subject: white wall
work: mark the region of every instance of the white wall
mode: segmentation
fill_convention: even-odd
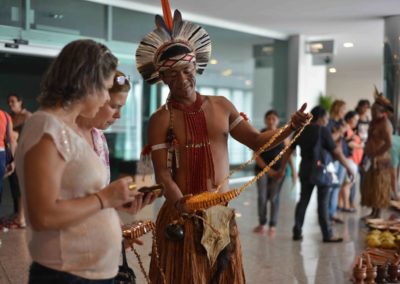
[[[305,54],[303,52],[303,56],[300,59],[299,83],[298,96],[298,107],[300,107],[305,101],[308,105],[307,110],[309,111],[315,106],[319,104],[319,100],[320,94],[325,94],[326,90],[326,66],[312,66],[312,59],[311,55]]]
[[[300,36],[299,41],[298,74],[297,107],[298,108],[306,102],[308,104],[307,111],[309,111],[315,106],[319,104],[319,98],[321,94],[325,94],[326,90],[326,66],[313,65],[312,60],[312,56],[306,53],[305,50],[307,40],[304,36]]]
[[[269,67],[264,68],[256,68],[254,73],[253,96],[253,100],[252,123],[255,128],[260,129],[265,127],[264,122],[264,115],[266,111],[272,108],[273,98],[273,86],[274,82],[273,75],[273,68]]]
[[[373,102],[373,97],[374,83],[380,91],[382,91],[383,79],[382,63],[377,62],[376,65],[369,68],[357,69],[350,73],[340,72],[332,74],[328,72],[327,81],[327,90],[326,94],[335,98],[344,100],[346,102],[348,109],[354,109],[359,99],[367,99]]]

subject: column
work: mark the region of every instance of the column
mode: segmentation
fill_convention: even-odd
[[[393,104],[394,108],[394,115],[393,120],[394,124],[394,128],[398,133],[399,121],[400,93],[400,15],[385,17],[384,28],[384,92],[385,96],[391,100]]]

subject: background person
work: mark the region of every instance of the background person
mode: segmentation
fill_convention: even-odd
[[[347,158],[350,156],[348,147],[344,139],[344,133],[346,129],[344,118],[346,111],[346,103],[341,100],[335,100],[332,105],[330,109],[330,118],[327,127],[331,134],[333,139],[338,146],[341,150],[345,158]],[[342,224],[343,220],[336,216],[337,211],[339,194],[342,185],[345,179],[346,174],[345,169],[339,161],[335,161],[334,164],[336,172],[338,179],[338,183],[334,185],[330,188],[329,199],[329,217],[332,222]]]
[[[392,185],[391,173],[392,165],[390,154],[390,150],[392,146],[392,135],[393,129],[389,117],[393,111],[390,101],[377,92],[375,87],[375,101],[371,108],[372,118],[369,128],[368,137],[365,148],[365,153],[371,161],[371,165],[365,174],[362,182],[361,195],[361,205],[372,208],[371,214],[363,218],[380,218],[381,214],[381,209],[387,208],[390,204],[390,198],[393,190]]]
[[[303,133],[293,145],[290,150],[286,152],[283,158],[282,165],[284,166],[296,146],[300,146],[301,152],[301,160],[299,174],[301,186],[300,200],[297,203],[295,211],[295,224],[293,228],[293,240],[298,241],[303,239],[302,229],[306,212],[313,190],[316,186],[310,179],[313,164],[316,160],[315,154],[315,146],[319,143],[322,149],[328,152],[342,164],[350,176],[354,175],[346,159],[337,145],[332,138],[330,131],[329,131],[326,126],[330,117],[324,108],[317,106],[310,111],[313,116],[311,124],[306,127]],[[317,186],[318,218],[323,238],[323,242],[343,242],[342,238],[334,236],[329,218],[328,208],[329,200],[329,186]]]
[[[257,180],[258,209],[259,225],[252,232],[263,234],[267,232],[265,225],[267,224],[267,212],[268,202],[270,205],[270,219],[268,232],[270,236],[274,236],[278,219],[279,207],[279,199],[280,193],[284,179],[279,176],[279,172],[281,165],[281,160],[279,160],[267,173]],[[285,146],[285,142],[282,142],[270,150],[262,152],[259,157],[256,158],[255,172],[256,176],[260,172],[282,151]],[[279,124],[279,114],[274,110],[270,110],[265,113],[264,119],[265,127],[259,132],[272,131],[277,131]],[[290,158],[289,162],[292,178],[295,183],[297,174],[291,158]]]
[[[13,201],[14,215],[10,219],[7,225],[10,228],[25,228],[26,225],[23,207],[18,179],[16,171],[14,171],[8,178],[10,186]],[[12,119],[13,123],[13,130],[17,135],[19,137],[25,123],[29,118],[32,114],[24,106],[22,97],[12,92],[7,98],[7,102],[11,112],[10,115]]]

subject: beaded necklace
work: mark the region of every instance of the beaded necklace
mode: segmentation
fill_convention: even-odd
[[[188,106],[171,99],[169,100],[170,120],[170,124],[167,136],[167,143],[172,146],[168,150],[168,161],[175,162],[175,166],[179,164],[179,151],[177,151],[177,146],[179,143],[174,132],[174,108],[183,112],[185,124],[186,142],[185,146],[186,152],[186,159],[188,168],[188,172],[186,182],[186,188],[189,189],[192,194],[198,194],[207,190],[207,180],[210,179],[214,184],[215,174],[213,161],[205,116],[202,106],[204,101],[200,94],[196,93],[196,100],[192,105]],[[173,166],[170,162],[169,165]],[[173,157],[175,154],[175,160]]]

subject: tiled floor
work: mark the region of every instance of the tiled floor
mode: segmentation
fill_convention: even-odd
[[[281,196],[281,207],[276,236],[274,238],[252,234],[253,227],[257,225],[256,192],[255,188],[250,188],[230,205],[236,209],[238,223],[240,228],[242,245],[247,282],[252,284],[267,283],[289,284],[294,283],[316,283],[327,284],[350,283],[349,271],[355,256],[362,248],[366,229],[359,219],[360,215],[366,213],[359,210],[356,214],[342,214],[346,224],[335,226],[338,235],[344,235],[345,241],[340,244],[322,244],[321,235],[318,224],[315,193],[307,211],[304,229],[304,241],[294,243],[291,239],[291,229],[293,225],[294,206],[299,192],[298,185],[294,187],[286,180]],[[0,249],[0,283],[26,283],[30,260],[26,246],[25,230],[13,230],[6,232],[0,233],[2,243]],[[143,259],[144,264],[148,266],[151,241],[151,237],[147,235],[143,238],[145,245],[138,250]],[[144,209],[137,219],[154,219],[161,200],[153,206]],[[129,262],[137,273],[138,283],[146,283],[137,264],[137,261],[133,253],[129,252]],[[133,217],[123,216],[124,221],[129,221]]]

